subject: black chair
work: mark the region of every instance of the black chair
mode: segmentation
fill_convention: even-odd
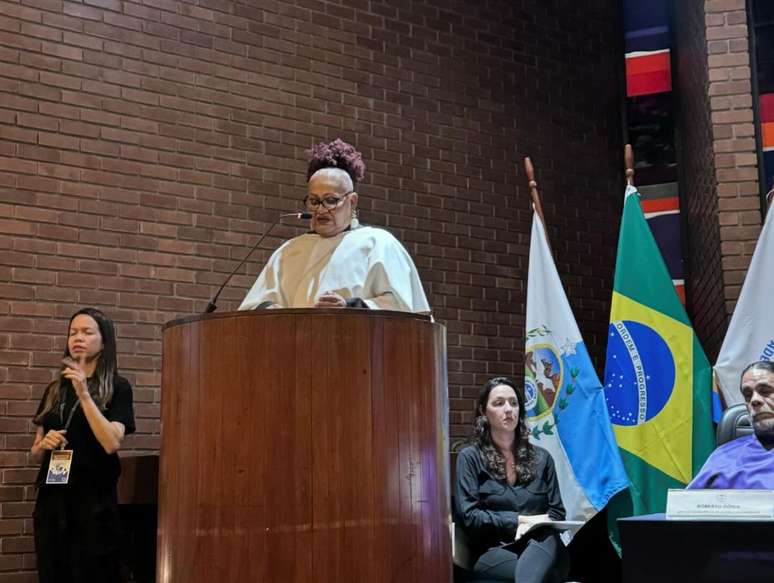
[[[746,404],[742,403],[731,406],[724,411],[718,424],[716,433],[717,447],[739,437],[752,434],[753,430],[749,413]]]

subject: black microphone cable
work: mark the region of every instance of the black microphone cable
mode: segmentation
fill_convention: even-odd
[[[221,293],[232,277],[242,266],[257,248],[265,238],[282,219],[291,217],[299,219],[311,219],[313,215],[310,212],[300,211],[298,212],[288,213],[279,215],[277,218],[251,248],[245,256],[226,278],[219,288],[216,293],[208,303],[204,313],[213,313],[217,308],[217,301]]]

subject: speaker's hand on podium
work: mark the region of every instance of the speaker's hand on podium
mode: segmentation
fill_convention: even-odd
[[[320,295],[315,303],[315,307],[324,308],[345,308],[347,304],[345,298],[336,292],[328,291]]]

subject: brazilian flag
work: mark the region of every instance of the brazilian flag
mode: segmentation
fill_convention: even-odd
[[[715,445],[711,411],[711,368],[693,330],[641,208],[637,190],[629,185],[626,192],[617,255],[605,367],[605,398],[616,438],[631,486],[615,497],[607,508],[612,542],[617,545],[616,517],[664,512],[668,488],[683,488],[699,470]]]

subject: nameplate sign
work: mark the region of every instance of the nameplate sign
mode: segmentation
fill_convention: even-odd
[[[671,520],[754,520],[769,521],[774,520],[774,490],[746,490],[694,489],[690,490],[670,489],[667,496],[666,519]]]

